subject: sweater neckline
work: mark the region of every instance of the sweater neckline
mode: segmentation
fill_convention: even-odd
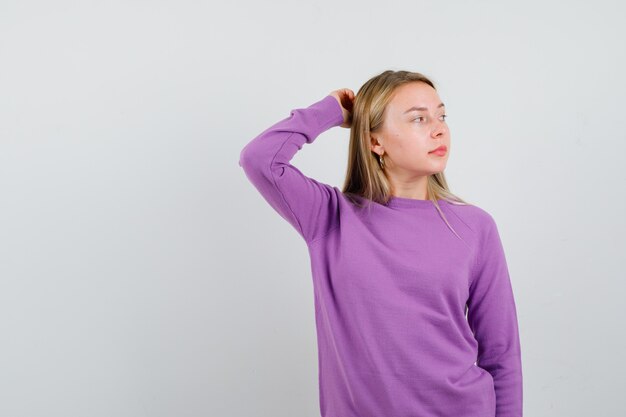
[[[424,200],[420,199],[407,198],[403,197],[391,196],[387,202],[387,207],[397,207],[420,208],[425,208],[434,207],[434,203],[429,199]],[[441,204],[447,200],[441,199],[437,199],[438,204]]]

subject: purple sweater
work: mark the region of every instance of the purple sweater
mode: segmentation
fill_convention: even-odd
[[[305,143],[312,143],[320,133],[343,123],[341,107],[333,96],[328,96],[306,108],[292,110],[290,115],[262,132],[242,149],[239,162],[247,177],[262,196],[305,240],[310,254],[314,293],[316,331],[318,340],[319,404],[322,417],[522,417],[522,366],[516,307],[504,252],[495,222],[491,215],[474,205],[460,205],[439,199],[440,207],[462,240],[449,229],[431,201],[393,197],[387,205],[372,203],[371,211],[355,206],[339,189],[306,176],[289,161]]]

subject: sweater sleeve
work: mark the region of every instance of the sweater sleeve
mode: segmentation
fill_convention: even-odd
[[[468,298],[468,322],[478,343],[478,352],[477,365],[490,373],[493,378],[496,397],[496,417],[523,417],[523,386],[521,354],[516,307],[505,255],[497,227],[493,218],[489,214],[483,235]]]
[[[325,234],[334,226],[338,204],[338,196],[335,187],[317,181],[304,175],[301,171],[289,162],[305,143],[312,143],[322,132],[343,123],[343,113],[340,105],[333,95],[329,95],[306,108],[291,109],[290,115],[262,132],[245,146],[240,153],[239,165],[243,168],[248,179],[275,211],[291,224],[307,243]]]

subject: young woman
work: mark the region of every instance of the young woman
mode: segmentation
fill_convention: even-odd
[[[418,72],[386,71],[365,82],[356,95],[350,89],[338,89],[309,107],[292,110],[290,116],[269,127],[242,149],[239,163],[250,181],[270,205],[301,234],[310,252],[314,289],[319,361],[319,390],[322,417],[522,417],[522,366],[516,307],[504,252],[494,218],[484,210],[451,194],[443,174],[451,148],[445,110],[433,82]],[[318,135],[334,126],[350,128],[349,160],[346,179],[342,190],[309,178],[289,162],[305,143],[312,143]]]

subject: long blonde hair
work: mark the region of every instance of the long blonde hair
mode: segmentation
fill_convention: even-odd
[[[423,82],[436,89],[435,84],[423,74],[415,72],[387,70],[375,76],[362,85],[355,96],[352,113],[347,170],[346,176],[342,191],[352,202],[361,207],[360,201],[354,197],[364,198],[368,203],[372,201],[386,205],[391,195],[390,183],[383,169],[379,164],[378,155],[372,151],[370,146],[371,140],[370,132],[375,131],[383,125],[385,108],[390,101],[396,88],[405,84],[413,82]],[[446,223],[455,234],[459,237],[447,220],[438,203],[437,199],[443,199],[454,204],[471,204],[450,192],[444,173],[441,172],[428,176],[427,189],[428,199],[432,201]]]

